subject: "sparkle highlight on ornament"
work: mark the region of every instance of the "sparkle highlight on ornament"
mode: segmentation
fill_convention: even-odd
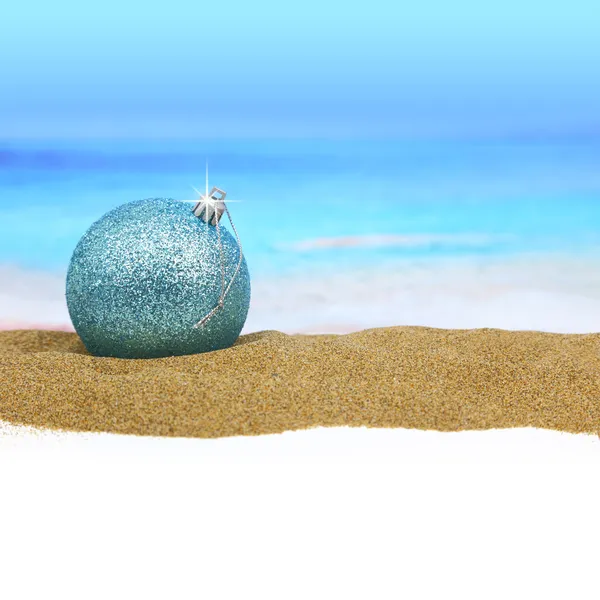
[[[216,214],[218,205],[220,203],[241,202],[241,200],[234,200],[222,198],[214,198],[211,192],[209,194],[209,185],[208,160],[206,163],[205,186],[205,192],[203,195],[196,187],[192,186],[191,187],[199,197],[191,200],[181,200],[181,202],[188,203],[193,203],[197,204],[201,202],[205,204],[212,209],[212,214]],[[214,189],[222,193],[223,193],[221,189],[215,188]]]

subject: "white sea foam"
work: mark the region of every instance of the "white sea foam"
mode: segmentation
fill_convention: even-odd
[[[491,327],[515,330],[533,330],[580,333],[600,331],[600,264],[580,260],[548,257],[507,261],[458,260],[380,267],[370,271],[362,270],[334,274],[291,277],[276,281],[257,279],[253,285],[253,299],[246,330],[251,331],[267,328],[308,332],[346,331],[389,325],[417,325],[448,328],[468,328]]]
[[[50,273],[42,271],[26,271],[12,265],[0,265],[0,329],[24,327],[29,326],[70,328],[70,319],[67,308],[65,296],[65,273]]]
[[[580,333],[600,331],[600,263],[590,260],[549,256],[503,260],[463,259],[382,265],[374,269],[326,273],[322,271],[268,278],[256,276],[253,281],[251,307],[244,333],[265,329],[277,329],[287,332],[341,332],[388,325],[417,325],[448,328],[468,328],[491,327],[515,330],[532,330]],[[10,266],[0,266],[0,328],[28,326],[43,327],[69,327],[70,322],[64,295],[64,273],[29,272]]]

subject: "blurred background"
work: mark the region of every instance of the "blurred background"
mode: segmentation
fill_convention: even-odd
[[[350,3],[307,0],[292,5],[267,1],[198,3],[182,0],[152,6],[140,1],[88,4],[61,0],[51,3],[25,1],[4,7],[0,29],[0,328],[71,328],[64,296],[65,272],[77,240],[96,219],[121,203],[146,197],[194,198],[192,186],[203,189],[206,160],[211,182],[242,202],[229,205],[253,276],[253,298],[245,332],[274,328],[289,332],[340,332],[385,325],[424,325],[440,327],[495,327],[570,332],[600,331],[600,35],[600,7],[589,1],[476,2],[472,0]]]

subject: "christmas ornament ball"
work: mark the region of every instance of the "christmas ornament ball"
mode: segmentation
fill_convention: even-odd
[[[150,358],[206,352],[229,347],[236,341],[246,320],[250,299],[250,275],[244,258],[221,308],[201,327],[193,327],[218,305],[222,290],[222,264],[224,268],[226,286],[232,280],[239,262],[241,249],[225,227],[220,226],[222,254],[220,248],[217,228],[194,215],[189,204],[166,198],[152,198],[124,204],[110,211],[92,225],[77,244],[67,272],[66,297],[69,313],[76,331],[90,354],[124,358]]]

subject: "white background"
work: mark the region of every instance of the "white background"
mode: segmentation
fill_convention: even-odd
[[[597,598],[600,557],[600,440],[596,437],[526,429],[497,431],[449,433],[398,430],[320,429],[259,437],[210,440],[139,438],[122,436],[43,433],[5,426],[0,437],[0,516],[0,598],[258,598]]]

